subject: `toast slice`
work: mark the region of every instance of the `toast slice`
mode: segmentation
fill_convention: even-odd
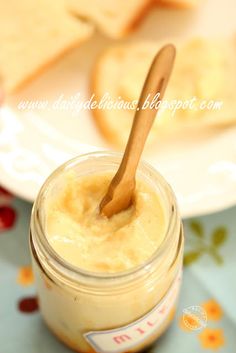
[[[52,1],[44,0],[37,1],[25,0],[9,0],[0,2],[0,21],[1,25],[0,38],[0,85],[5,92],[13,92],[36,74],[70,49],[77,46],[91,36],[93,31],[93,26],[72,17],[67,11],[63,0]]]
[[[197,6],[202,0],[156,0],[157,5],[173,8],[177,8],[184,9],[193,8]]]
[[[146,12],[153,4],[153,0],[91,0],[87,1],[83,0],[66,0],[69,8],[72,12],[77,15],[87,19],[95,23],[100,30],[109,37],[116,39],[124,36],[132,30],[135,26],[144,16]]]
[[[177,44],[177,56],[173,72],[168,85],[164,99],[168,104],[168,109],[162,109],[158,111],[157,118],[151,131],[149,141],[153,142],[164,133],[181,130],[185,127],[190,128],[215,126],[217,127],[236,123],[236,68],[235,64],[236,54],[236,38],[221,39],[207,39],[195,38],[183,44]],[[154,42],[144,42],[137,44],[129,44],[108,48],[101,56],[95,65],[92,77],[92,91],[95,95],[97,100],[101,101],[107,91],[111,101],[116,101],[134,102],[138,100],[148,70],[156,52],[160,49],[161,45]],[[95,122],[106,139],[115,146],[120,147],[126,143],[135,111],[123,105],[125,109],[107,109],[97,109],[93,111]],[[174,111],[176,100],[188,101],[189,105]],[[215,108],[203,108],[199,106],[205,102],[211,104],[216,103]],[[190,101],[194,96],[197,100],[191,106]]]

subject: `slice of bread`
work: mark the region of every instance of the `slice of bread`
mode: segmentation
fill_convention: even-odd
[[[157,5],[170,7],[177,8],[192,8],[198,5],[202,0],[155,0],[157,4]]]
[[[170,103],[176,100],[188,101],[196,96],[196,102],[190,107],[179,109],[174,113],[174,107],[159,111],[150,135],[149,141],[155,141],[160,135],[186,127],[191,128],[198,126],[221,126],[236,123],[236,68],[235,64],[236,52],[236,39],[193,39],[184,44],[177,44],[177,56],[174,68],[164,99]],[[154,56],[161,46],[157,43],[144,43],[124,45],[112,47],[104,52],[96,63],[92,77],[92,93],[95,93],[96,98],[99,102],[107,91],[111,100],[116,101],[124,100],[130,102],[138,99],[148,70]],[[103,135],[114,145],[118,147],[124,146],[127,140],[135,110],[127,109],[110,109],[97,109],[93,111],[95,120]],[[223,101],[223,106],[220,110],[200,109],[200,104],[205,100]]]
[[[7,92],[13,92],[25,82],[35,75],[41,70],[70,49],[77,46],[91,36],[93,30],[92,26],[72,17],[67,11],[63,0],[54,1],[42,0],[38,1],[26,0],[7,0],[0,3],[0,21],[1,25],[0,38],[0,84],[3,90]]]
[[[132,30],[135,26],[144,16],[146,12],[153,4],[153,0],[91,0],[87,1],[83,0],[66,0],[68,4],[68,8],[75,14],[79,16],[83,17],[94,22],[101,31],[108,36],[112,38],[118,38],[122,37]]]

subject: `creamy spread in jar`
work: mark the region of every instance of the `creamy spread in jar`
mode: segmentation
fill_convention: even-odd
[[[107,152],[99,152],[80,156],[64,164],[51,175],[41,189],[33,207],[30,231],[30,242],[33,266],[41,313],[47,325],[56,336],[68,346],[81,353],[113,353],[138,352],[148,346],[163,333],[172,321],[179,292],[183,252],[183,234],[177,206],[172,190],[160,174],[147,164],[141,162],[137,171],[137,182],[133,205],[128,209],[108,218],[99,215],[99,204],[106,192],[110,181],[120,164],[121,156]]]
[[[46,233],[49,241],[54,250],[65,260],[75,266],[89,271],[113,273],[130,269],[143,263],[149,258],[160,245],[164,237],[166,230],[166,224],[164,211],[160,199],[155,191],[144,181],[138,180],[136,184],[136,188],[133,205],[129,208],[109,218],[99,215],[99,206],[100,202],[107,190],[112,177],[112,174],[104,174],[90,175],[78,178],[72,173],[66,176],[65,183],[61,190],[47,201],[46,224]]]

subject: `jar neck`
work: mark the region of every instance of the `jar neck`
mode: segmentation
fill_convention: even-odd
[[[140,285],[144,280],[151,285],[154,280],[157,281],[168,272],[177,259],[182,248],[183,239],[181,228],[181,223],[175,199],[172,190],[163,178],[152,167],[145,163],[141,163],[139,167],[139,172],[159,187],[163,199],[167,210],[168,224],[164,240],[160,246],[146,262],[130,270],[113,274],[95,273],[80,269],[64,261],[54,250],[48,242],[43,224],[43,208],[45,200],[47,196],[48,189],[55,179],[64,171],[88,162],[92,163],[95,171],[99,170],[99,165],[105,170],[104,165],[115,171],[120,163],[121,155],[114,153],[101,152],[88,154],[77,158],[70,161],[61,167],[52,174],[45,183],[38,196],[33,207],[31,221],[31,243],[33,252],[42,269],[52,280],[68,287],[74,289],[88,293],[106,294],[117,292],[123,292],[132,286],[135,287]]]

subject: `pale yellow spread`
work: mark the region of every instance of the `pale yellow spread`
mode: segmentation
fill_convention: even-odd
[[[100,202],[107,190],[111,178],[111,174],[105,174],[90,175],[78,178],[73,174],[68,174],[65,179],[64,187],[48,198],[46,214],[46,234],[51,245],[57,253],[69,263],[83,269],[95,272],[103,272],[112,273],[127,270],[143,263],[152,255],[162,242],[166,231],[166,223],[163,208],[158,194],[145,182],[138,179],[135,196],[135,201],[132,207],[108,219],[99,215],[98,208]]]

